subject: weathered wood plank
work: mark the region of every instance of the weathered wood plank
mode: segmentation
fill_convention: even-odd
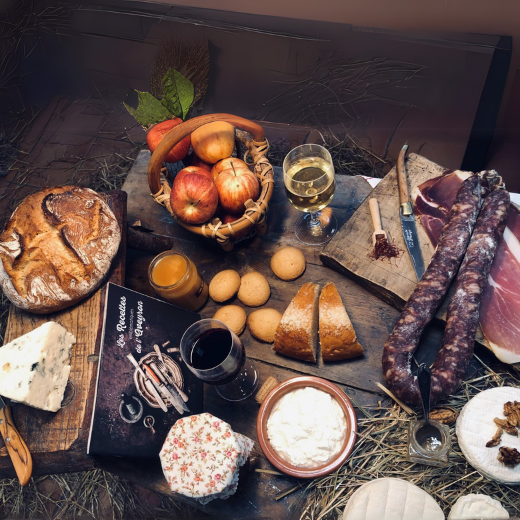
[[[406,248],[402,233],[399,210],[399,197],[397,183],[396,170],[394,167],[371,193],[370,198],[375,197],[379,202],[383,228],[388,232],[398,247],[405,252],[397,261],[374,261],[367,256],[373,251],[372,238],[373,230],[370,214],[368,199],[361,204],[349,220],[325,248],[319,257],[323,262],[350,277],[383,300],[398,308],[402,308],[415,288],[417,281],[411,260]],[[442,174],[445,169],[421,156],[411,153],[406,162],[409,183],[411,190],[427,180]],[[424,261],[427,267],[434,250],[424,229],[416,217],[419,240]]]
[[[5,344],[51,320],[58,322],[74,335],[77,340],[72,352],[68,392],[74,393],[70,403],[55,413],[38,410],[22,405],[13,406],[13,414],[14,420],[33,457],[33,475],[76,471],[94,467],[94,460],[86,455],[86,445],[90,424],[94,391],[97,369],[97,355],[99,351],[104,304],[104,286],[75,306],[59,312],[45,315],[30,314],[11,305],[5,338]],[[126,193],[118,190],[107,193],[107,201],[117,218],[122,230],[126,228]],[[109,275],[109,281],[120,284],[124,284],[126,248],[126,234],[123,233],[123,239]],[[14,476],[14,471],[5,446],[0,449],[0,475],[5,476]]]

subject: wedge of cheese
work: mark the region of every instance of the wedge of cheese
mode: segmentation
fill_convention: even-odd
[[[59,324],[51,321],[28,333],[16,339],[0,348],[0,395],[39,409],[50,411],[59,411],[64,394],[70,371],[70,361],[72,345],[76,342],[75,337]]]

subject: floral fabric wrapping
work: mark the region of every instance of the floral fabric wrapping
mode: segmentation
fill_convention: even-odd
[[[238,469],[246,462],[254,444],[252,440],[233,431],[230,425],[208,413],[201,414],[179,419],[171,429],[160,452],[160,457],[164,475],[172,491],[197,499],[203,504],[217,498],[225,499],[235,493],[238,483]]]

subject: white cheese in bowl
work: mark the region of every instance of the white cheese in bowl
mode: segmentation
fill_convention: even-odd
[[[290,464],[296,467],[310,469],[320,467],[334,459],[340,452],[344,444],[347,426],[345,415],[341,407],[333,397],[326,392],[310,387],[304,387],[285,394],[274,406],[267,421],[267,431],[270,444],[280,457]]]

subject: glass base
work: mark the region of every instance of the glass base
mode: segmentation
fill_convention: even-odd
[[[219,385],[215,387],[218,394],[227,401],[241,401],[251,396],[256,391],[259,380],[258,372],[256,368],[255,363],[251,360],[246,358],[246,360],[242,369],[234,380],[229,383],[223,385]]]
[[[296,236],[302,243],[310,245],[319,245],[327,243],[335,234],[338,228],[337,221],[330,208],[327,208],[315,214],[315,220],[310,213],[305,213],[297,220],[295,231]]]

